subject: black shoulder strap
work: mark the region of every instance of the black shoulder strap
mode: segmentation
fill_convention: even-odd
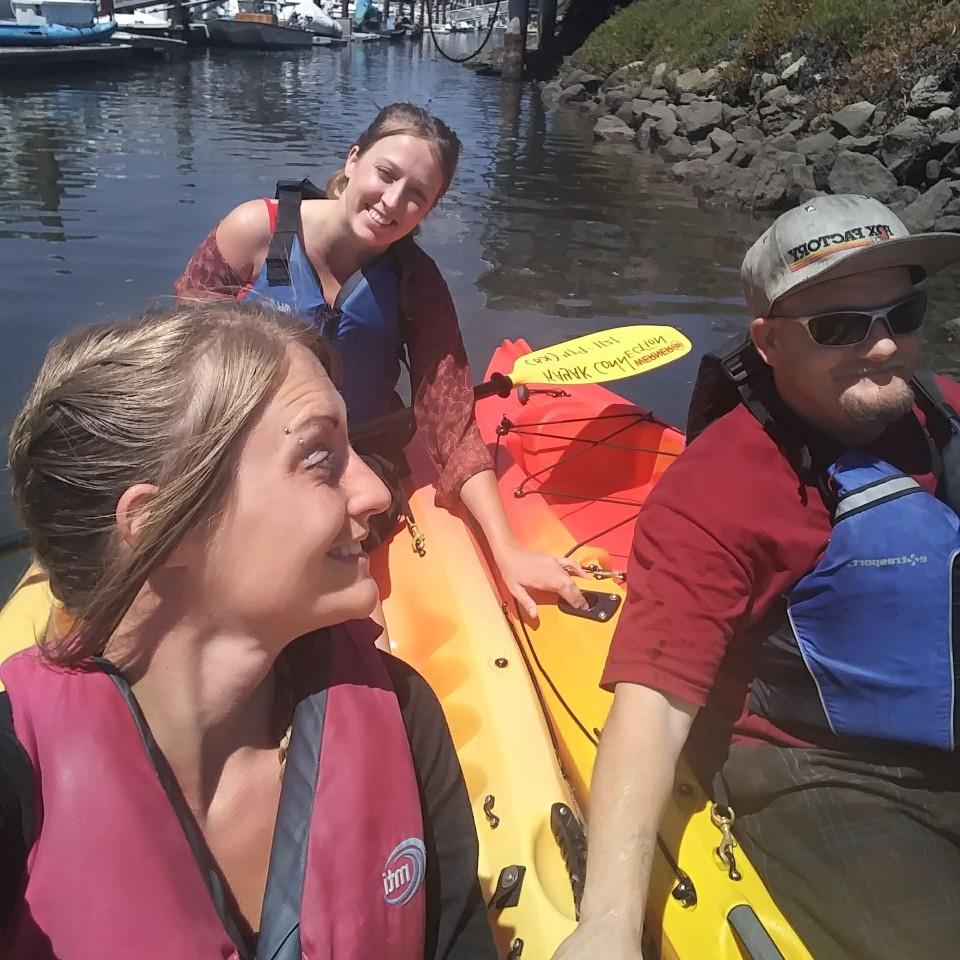
[[[708,426],[741,403],[745,405],[766,430],[772,423],[773,417],[770,407],[773,396],[771,374],[750,340],[746,338],[723,350],[709,353],[702,358],[688,413],[687,426],[687,442],[691,442]]]
[[[270,242],[267,257],[267,279],[270,286],[284,286],[290,284],[289,263],[294,240],[300,229],[300,207],[303,200],[320,199],[325,198],[325,193],[308,179],[298,180],[285,179],[277,181],[275,197],[278,201],[276,228]]]
[[[911,384],[918,404],[926,415],[926,429],[935,446],[931,451],[938,483],[937,490],[938,496],[960,515],[960,415],[945,398],[933,374],[925,369],[915,374]]]
[[[831,494],[822,472],[816,464],[802,424],[776,392],[771,370],[759,355],[750,338],[746,337],[728,348],[707,354],[702,358],[688,413],[687,432],[688,444],[712,423],[742,403],[775,441],[789,461],[801,482],[801,496],[806,497],[804,484],[811,483],[818,487],[828,503]]]

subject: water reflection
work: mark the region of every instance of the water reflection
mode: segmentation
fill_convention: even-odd
[[[4,265],[0,321],[0,423],[7,423],[30,385],[48,341],[67,328],[108,316],[122,316],[168,294],[173,280],[202,236],[237,202],[271,194],[277,178],[308,175],[321,182],[341,164],[353,138],[385,103],[404,98],[427,105],[456,128],[465,145],[455,184],[425,225],[421,241],[437,259],[457,303],[467,347],[479,375],[500,338],[524,336],[536,346],[606,327],[645,320],[677,324],[694,340],[695,353],[674,364],[619,385],[624,394],[681,423],[699,355],[746,329],[737,269],[744,250],[767,222],[738,212],[698,209],[687,190],[663,177],[663,168],[631,149],[594,145],[591,120],[572,110],[547,111],[531,88],[504,86],[442,60],[425,44],[372,44],[283,55],[209,51],[172,64],[69,77],[5,81],[0,108],[0,256]],[[936,282],[928,359],[933,367],[960,375],[957,350],[941,322],[957,312],[957,276]],[[477,42],[471,34],[444,38],[452,52],[469,52]],[[12,526],[6,499],[0,494],[0,534]]]

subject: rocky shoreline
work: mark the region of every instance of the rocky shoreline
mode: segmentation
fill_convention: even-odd
[[[603,78],[564,63],[557,77],[541,85],[543,99],[550,104],[571,104],[595,118],[594,136],[599,140],[631,144],[660,156],[676,178],[689,184],[703,202],[735,204],[759,210],[780,210],[823,193],[863,193],[874,197],[896,210],[911,231],[942,230],[960,232],[960,91],[946,88],[949,81],[932,74],[917,79],[904,103],[858,101],[828,113],[811,113],[811,98],[796,89],[809,86],[811,69],[805,56],[786,53],[778,60],[776,72],[754,72],[747,89],[731,87],[725,79],[728,62],[707,70],[669,70],[663,62],[650,69],[639,60]]]

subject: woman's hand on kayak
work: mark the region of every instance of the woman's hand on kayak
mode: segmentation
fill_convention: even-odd
[[[596,960],[601,957],[605,960],[643,960],[641,945],[636,934],[636,924],[632,922],[624,922],[622,918],[611,916],[603,916],[581,921],[572,934],[563,941],[551,960]]]
[[[529,619],[536,619],[538,615],[537,604],[530,595],[530,591],[556,594],[576,608],[585,608],[587,603],[582,593],[570,577],[575,576],[589,578],[589,573],[574,561],[568,558],[560,558],[528,550],[516,543],[498,551],[495,557],[503,582]]]

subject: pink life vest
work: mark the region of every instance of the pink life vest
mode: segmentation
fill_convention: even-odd
[[[142,957],[152,960],[238,960],[251,955],[225,906],[225,891],[196,825],[125,681],[102,660],[71,669],[47,665],[33,648],[13,656],[0,666],[0,677],[9,693],[16,733],[33,764],[38,827],[28,858],[25,891],[7,929],[6,956],[13,960],[95,960]],[[339,628],[319,634],[315,648],[326,669],[296,709],[272,846],[257,952],[257,960],[423,960],[425,932],[425,852],[420,799],[409,744],[395,692],[380,657],[371,644]]]

